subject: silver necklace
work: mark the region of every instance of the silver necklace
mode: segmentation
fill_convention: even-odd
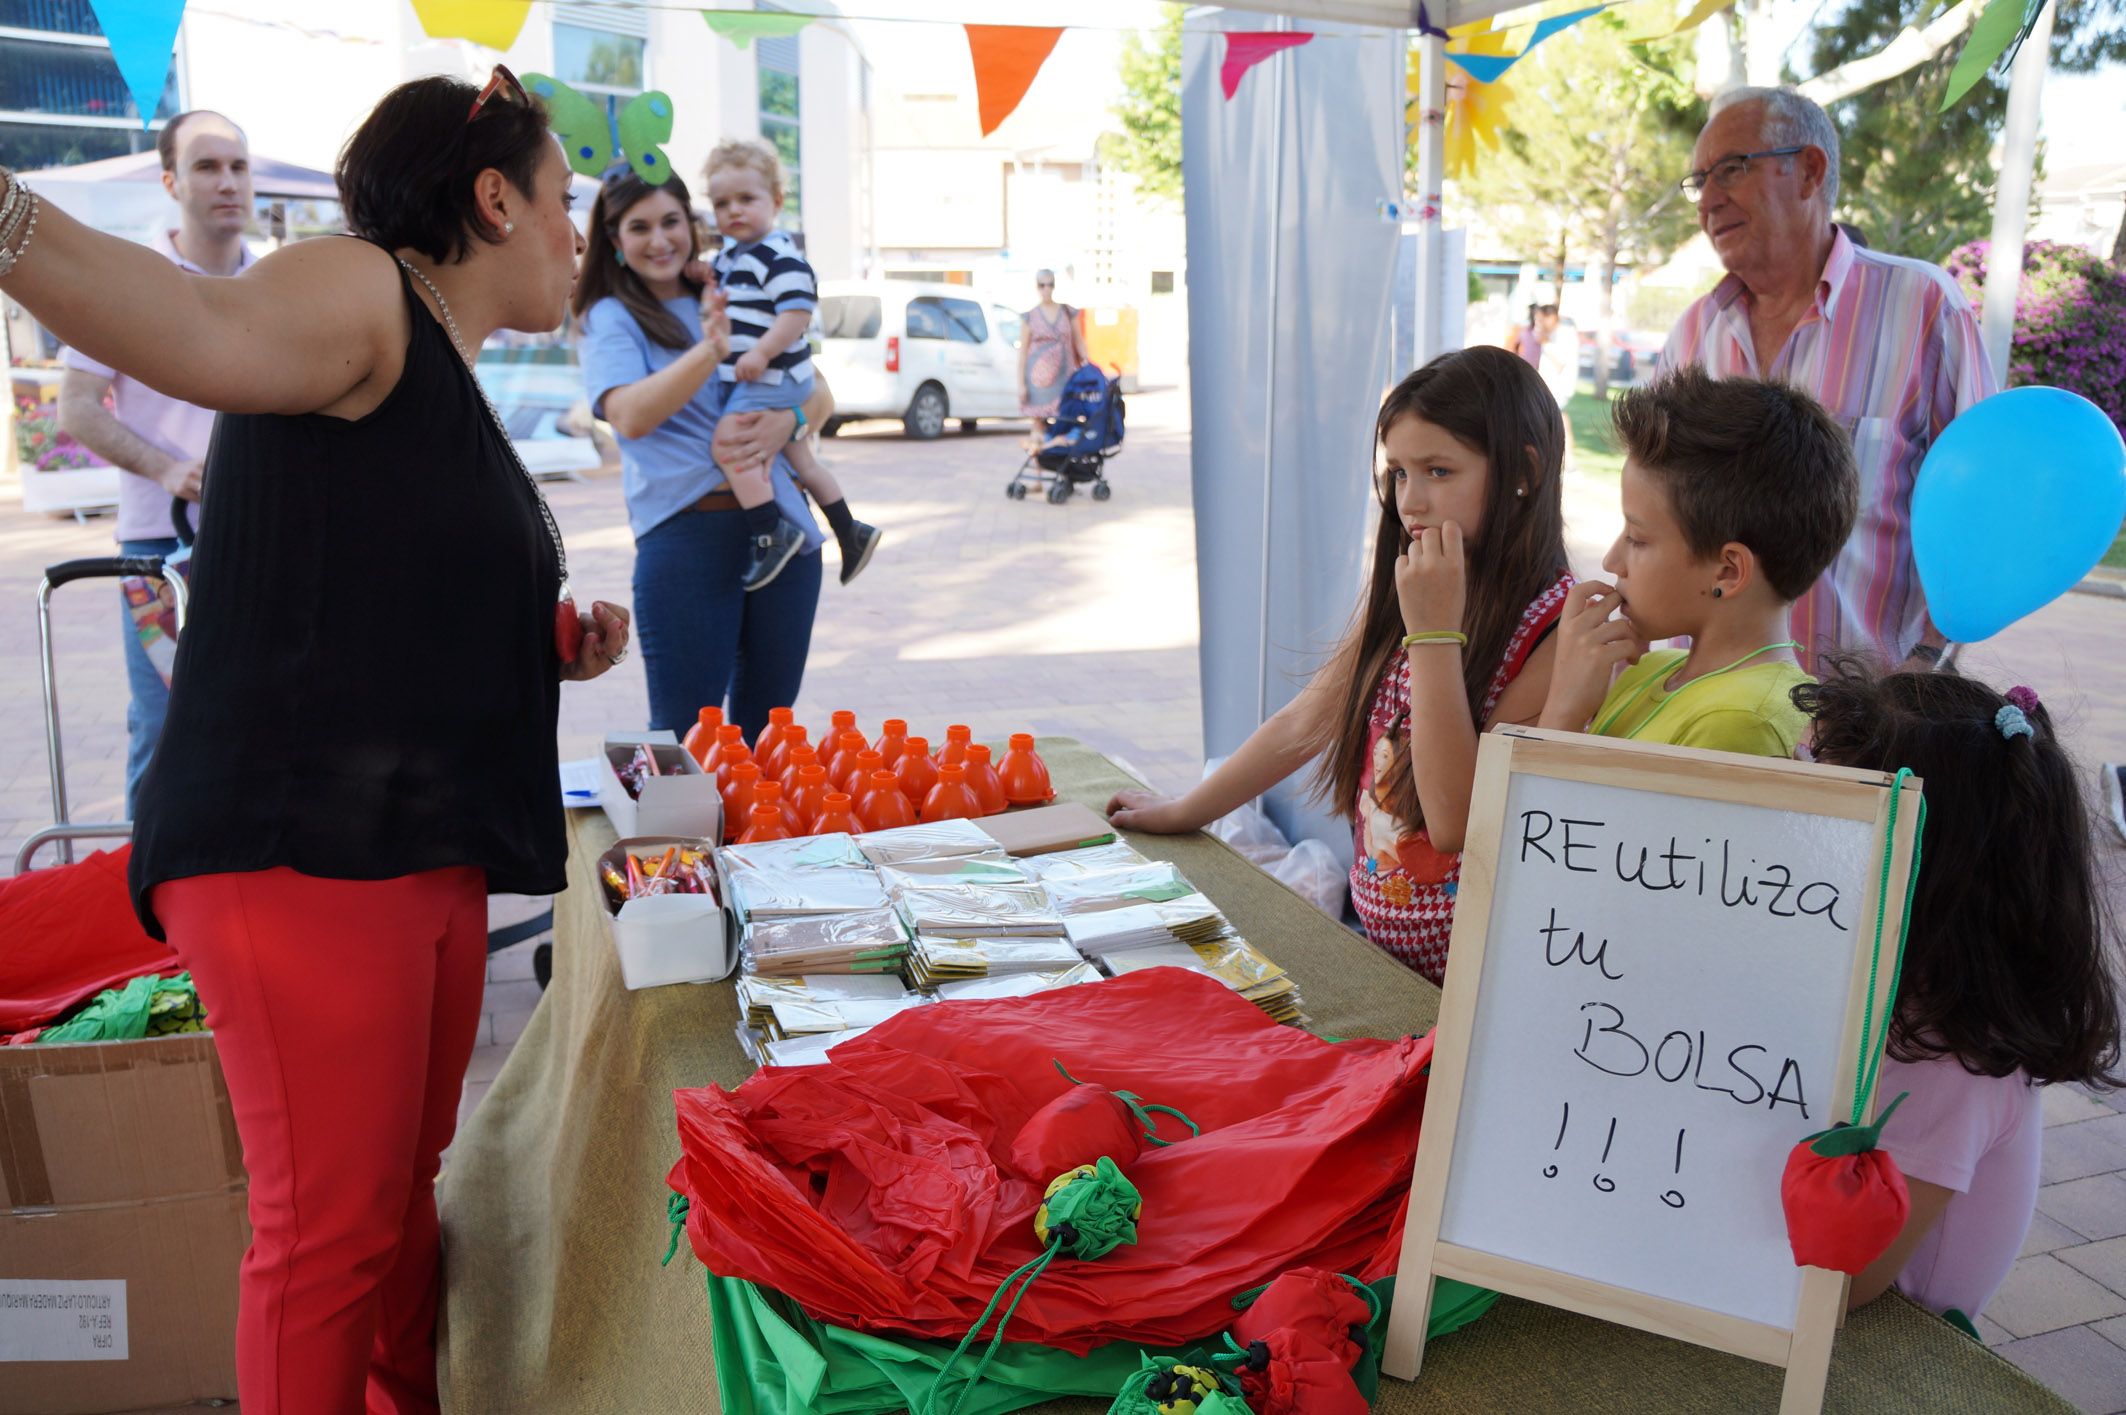
[[[557,555],[561,585],[559,599],[565,601],[571,597],[565,547],[556,522],[542,491],[517,452],[504,424],[482,384],[474,373],[472,381],[497,433],[532,493]],[[424,286],[434,298],[442,315],[445,328],[458,355],[471,375],[473,362],[467,352],[447,301],[429,277],[399,256],[399,264]]]

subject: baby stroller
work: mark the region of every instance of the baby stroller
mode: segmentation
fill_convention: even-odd
[[[1078,484],[1091,482],[1093,499],[1106,501],[1112,493],[1104,474],[1105,461],[1119,452],[1125,436],[1125,408],[1118,378],[1108,378],[1096,365],[1084,364],[1065,383],[1056,414],[1047,420],[1041,447],[1030,455],[1007,485],[1006,494],[1012,500],[1024,500],[1029,486],[1047,485],[1047,500],[1054,505],[1067,501]]]

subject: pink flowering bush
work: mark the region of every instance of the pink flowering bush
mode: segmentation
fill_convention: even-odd
[[[2039,384],[2066,388],[2091,400],[2126,431],[2126,273],[2081,247],[2037,240],[2025,245],[2010,358],[2009,386]],[[1944,266],[1977,308],[1981,303],[1990,242],[1976,240],[1951,253]]]

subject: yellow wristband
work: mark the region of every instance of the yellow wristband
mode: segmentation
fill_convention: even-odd
[[[1467,635],[1459,631],[1422,631],[1405,635],[1401,642],[1403,648],[1426,644],[1452,644],[1459,647],[1466,647],[1468,642]]]

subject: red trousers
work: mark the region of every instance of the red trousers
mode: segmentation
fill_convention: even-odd
[[[188,878],[157,886],[151,904],[204,1000],[244,1149],[253,1239],[242,1266],[237,1344],[238,1391],[245,1415],[337,1415],[348,1412],[436,1412],[435,1328],[439,1287],[439,1229],[433,1190],[441,1152],[450,1139],[480,1013],[485,969],[486,906],[484,873],[465,866],[383,881],[329,881],[279,869]]]

